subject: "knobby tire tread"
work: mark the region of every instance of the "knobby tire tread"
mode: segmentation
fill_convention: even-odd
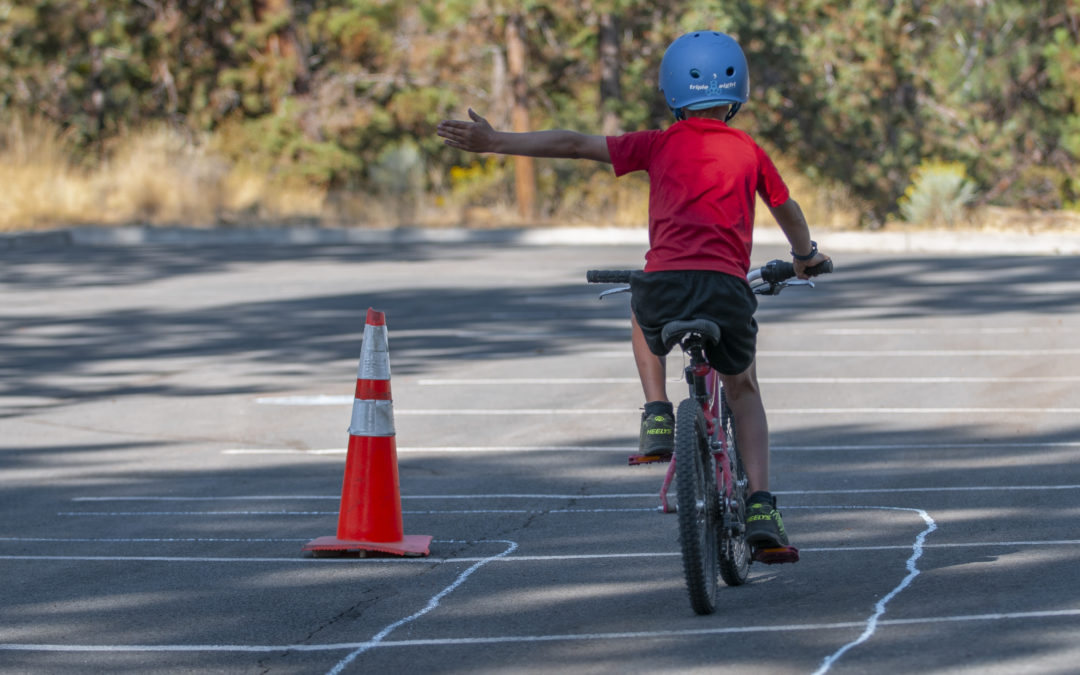
[[[676,478],[679,532],[686,582],[692,608],[699,614],[715,613],[719,571],[717,567],[719,552],[717,536],[720,517],[711,452],[709,448],[702,406],[692,398],[681,402],[676,412],[675,440]],[[705,505],[703,509],[698,508],[699,501]]]

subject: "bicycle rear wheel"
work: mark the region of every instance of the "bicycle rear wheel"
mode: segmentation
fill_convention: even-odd
[[[730,487],[721,485],[721,492],[724,496],[721,509],[722,523],[719,546],[720,556],[719,567],[721,576],[726,584],[730,586],[742,585],[747,581],[751,559],[751,548],[745,539],[745,524],[746,494],[748,482],[737,450],[737,435],[732,413],[721,390],[721,419],[727,447],[725,455],[729,466],[728,474],[733,483]]]
[[[703,410],[698,402],[692,399],[681,401],[676,413],[675,428],[675,449],[678,522],[685,576],[692,608],[699,614],[712,614],[716,609],[716,596],[718,584],[718,563],[719,549],[718,534],[720,510],[713,459],[708,440]]]

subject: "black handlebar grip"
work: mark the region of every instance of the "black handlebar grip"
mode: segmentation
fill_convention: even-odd
[[[588,270],[586,274],[586,278],[589,283],[608,283],[612,284],[619,283],[629,283],[633,270]]]
[[[780,260],[773,260],[760,269],[762,269],[761,279],[769,283],[779,283],[795,277],[794,265],[792,263]],[[808,276],[812,277],[831,272],[833,271],[833,264],[831,260],[827,260],[805,270]]]
[[[805,272],[811,277],[833,272],[833,264],[831,259],[809,268],[806,268]]]
[[[768,283],[779,283],[795,276],[794,268],[792,263],[774,259],[761,268],[761,278]]]

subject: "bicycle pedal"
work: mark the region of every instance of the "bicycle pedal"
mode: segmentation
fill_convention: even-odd
[[[631,455],[628,459],[628,464],[632,466],[644,464],[670,462],[673,454],[663,454],[661,455]]]
[[[756,548],[753,550],[752,557],[754,561],[760,562],[771,565],[771,564],[794,563],[799,561],[799,554],[798,549],[792,546],[769,548],[762,549]]]

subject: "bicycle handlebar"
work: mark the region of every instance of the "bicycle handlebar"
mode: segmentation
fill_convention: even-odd
[[[749,281],[759,279],[771,284],[777,284],[795,277],[794,267],[792,263],[780,260],[774,260],[761,267],[752,270],[748,276]],[[631,275],[636,270],[587,270],[585,279],[590,283],[607,283],[612,284],[629,283]],[[806,270],[806,273],[811,277],[833,272],[833,264],[830,259]]]
[[[631,275],[635,270],[588,270],[586,273],[586,280],[590,283],[629,283]]]
[[[748,275],[748,279],[752,280],[759,276],[763,281],[770,283],[779,283],[795,277],[794,264],[780,260],[774,260],[761,267],[754,270]],[[813,277],[833,271],[833,264],[831,260],[827,260],[813,267],[806,268],[807,275]]]

